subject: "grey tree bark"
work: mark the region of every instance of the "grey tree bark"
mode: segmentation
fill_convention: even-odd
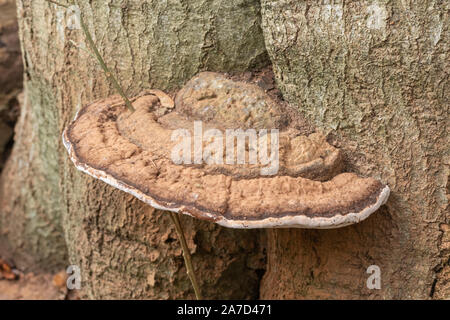
[[[0,192],[0,227],[2,250],[22,268],[57,270],[71,263],[81,266],[84,295],[91,298],[193,298],[193,292],[185,271],[180,247],[176,240],[176,234],[166,213],[157,212],[125,194],[94,180],[75,170],[62,146],[61,135],[63,129],[82,105],[95,99],[114,93],[96,61],[83,49],[84,37],[80,30],[71,30],[65,26],[71,17],[64,9],[43,0],[32,1],[17,0],[22,48],[24,53],[26,97],[17,131],[14,152],[2,177],[2,188]],[[254,0],[140,1],[84,1],[78,1],[87,24],[102,54],[130,97],[145,88],[176,89],[200,70],[237,71],[261,66],[268,63],[260,23],[259,2]],[[229,230],[183,217],[189,244],[204,296],[208,298],[256,298],[263,263],[258,232]]]
[[[231,230],[187,218],[183,220],[205,297],[210,298],[379,298],[450,298],[450,293],[449,140],[448,58],[449,44],[448,2],[438,0],[416,1],[361,1],[261,0],[261,9],[257,0],[134,1],[84,1],[79,2],[98,46],[130,95],[151,87],[173,91],[200,70],[247,70],[268,64],[267,49],[279,87],[286,99],[319,128],[330,132],[330,141],[345,151],[348,170],[381,179],[393,189],[388,205],[361,224],[336,230],[269,230],[260,233]],[[193,298],[193,293],[183,267],[181,253],[167,216],[118,191],[75,171],[60,143],[60,133],[82,104],[113,93],[95,60],[70,42],[83,43],[82,32],[65,28],[66,17],[58,8],[41,0],[34,1],[18,0],[21,39],[24,53],[26,97],[16,135],[16,143],[13,156],[3,174],[0,190],[0,250],[11,254],[19,265],[56,269],[66,266],[67,260],[82,267],[84,294],[92,298]],[[369,265],[378,265],[381,271],[381,290],[370,290],[366,285]],[[267,263],[265,267],[263,248],[267,243]],[[264,267],[266,271],[261,283],[260,276]]]
[[[9,154],[14,130],[14,125],[17,119],[19,109],[18,102],[18,97],[22,89],[22,74],[23,72],[18,31],[17,19],[15,15],[15,0],[0,0],[0,173]]]
[[[392,194],[385,208],[361,224],[342,229],[318,231],[274,230],[268,233],[268,269],[261,288],[262,298],[450,298],[450,246],[448,201],[449,197],[449,71],[449,1],[330,1],[262,0],[261,4],[265,39],[279,87],[288,101],[297,105],[299,110],[317,126],[332,133],[332,140],[346,152],[348,169],[363,175],[379,178],[391,187]],[[380,266],[382,286],[380,290],[369,290],[366,285],[366,269],[371,265]]]

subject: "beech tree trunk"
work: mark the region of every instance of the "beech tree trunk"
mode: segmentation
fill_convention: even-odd
[[[330,141],[345,151],[347,170],[380,179],[391,187],[392,193],[387,205],[367,220],[357,225],[335,230],[314,230],[278,229],[258,231],[230,230],[186,217],[182,219],[203,293],[206,298],[272,298],[276,299],[353,298],[387,299],[426,298],[450,298],[449,138],[448,59],[449,40],[448,5],[446,1],[391,1],[235,0],[147,1],[129,0],[93,1],[81,0],[79,4],[100,51],[130,96],[148,87],[174,91],[200,70],[225,71],[251,70],[272,63],[278,86],[286,99],[318,127],[330,132]],[[194,298],[193,291],[186,275],[176,234],[166,213],[157,211],[133,198],[75,170],[61,143],[61,132],[83,104],[114,93],[97,63],[83,48],[84,38],[81,31],[67,29],[64,10],[41,0],[17,0],[21,39],[25,69],[25,99],[16,133],[14,152],[2,175],[0,186],[0,253],[8,255],[22,268],[58,270],[72,263],[81,267],[83,295],[90,298]],[[367,268],[372,265],[380,267],[381,289],[369,289]]]
[[[2,177],[0,213],[1,240],[3,251],[21,268],[55,270],[74,264],[81,267],[83,295],[90,298],[137,298],[160,299],[194,297],[183,263],[181,248],[167,213],[156,211],[130,196],[93,179],[75,169],[62,145],[61,137],[62,131],[82,105],[114,93],[97,62],[87,51],[78,47],[86,47],[82,31],[66,28],[70,15],[62,8],[42,0],[18,0],[17,4],[26,76],[25,83],[26,97],[17,129],[14,152]],[[260,24],[260,8],[257,0],[139,1],[84,1],[76,1],[101,53],[130,97],[147,88],[176,89],[201,70],[240,71],[269,64]],[[208,298],[258,298],[258,287],[264,265],[259,231],[235,231],[184,217],[182,221],[204,296]]]
[[[338,230],[272,230],[268,232],[268,269],[261,287],[261,298],[372,298],[395,299],[450,297],[449,177],[449,38],[448,1],[327,1],[261,0],[265,42],[272,61],[278,84],[286,100],[298,106],[299,110],[319,127],[332,132],[335,143],[346,152],[348,170],[380,179],[392,188],[391,197],[384,208],[362,223]],[[371,264],[380,267],[381,289],[368,289],[366,282],[370,275],[365,272]]]
[[[15,0],[0,0],[0,173],[10,152],[13,137],[14,125],[17,119],[19,109],[18,102],[18,96],[22,88],[22,75],[23,73],[19,39],[18,38],[18,28],[16,14]]]

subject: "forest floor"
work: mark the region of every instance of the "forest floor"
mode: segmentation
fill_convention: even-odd
[[[10,266],[0,258],[0,300],[74,300],[79,299],[75,291],[68,291],[66,284],[67,278],[66,273],[62,271],[56,274],[44,274],[24,273]]]

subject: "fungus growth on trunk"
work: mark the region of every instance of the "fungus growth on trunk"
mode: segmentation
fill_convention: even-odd
[[[84,107],[64,133],[63,140],[72,160],[77,168],[119,189],[129,193],[156,208],[185,214],[233,228],[262,228],[285,227],[316,228],[337,228],[362,221],[386,202],[389,195],[389,187],[372,178],[362,178],[352,173],[340,173],[343,167],[341,152],[329,144],[321,133],[303,134],[298,122],[289,117],[288,106],[278,102],[255,83],[233,80],[221,74],[204,72],[193,78],[178,93],[174,103],[168,95],[158,90],[144,92],[131,100],[136,112],[130,112],[119,96],[112,96]],[[251,157],[255,160],[265,147],[269,162],[248,161]],[[277,154],[275,171],[266,170],[274,159],[273,154]],[[244,142],[240,145],[234,140],[239,136],[236,132],[243,134]],[[174,152],[185,151],[178,159],[184,161],[174,161]],[[241,151],[245,154],[238,160]],[[277,145],[269,143],[277,140]]]

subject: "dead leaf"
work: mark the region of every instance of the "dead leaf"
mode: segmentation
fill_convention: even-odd
[[[52,282],[54,286],[61,289],[65,289],[66,287],[67,278],[68,278],[67,274],[64,269],[62,271],[54,275]]]
[[[0,279],[13,280],[17,280],[18,278],[18,272],[15,272],[11,266],[3,260],[0,259]]]

